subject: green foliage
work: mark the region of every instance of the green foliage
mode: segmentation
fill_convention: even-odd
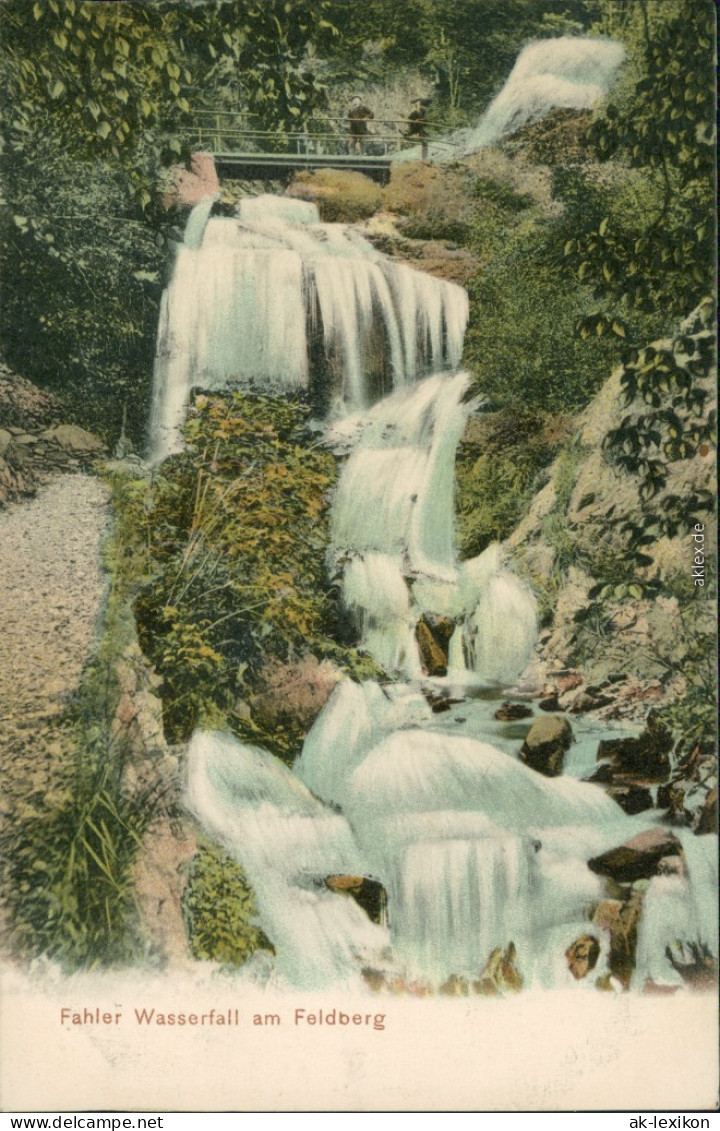
[[[111,443],[117,440],[125,413],[128,432],[138,444],[143,440],[164,256],[155,233],[143,220],[130,188],[119,171],[102,162],[83,166],[68,158],[50,138],[43,142],[43,170],[40,176],[22,153],[8,165],[3,188],[11,206],[0,220],[0,239],[4,256],[4,283],[1,300],[4,353],[9,363],[19,372],[62,395],[75,420],[101,432]]]
[[[521,520],[537,488],[542,471],[549,465],[566,435],[566,422],[561,418],[544,417],[540,414],[504,412],[475,418],[470,432],[461,444],[456,462],[456,516],[458,545],[461,558],[466,559],[476,556],[492,542],[504,540]]]
[[[244,871],[232,858],[205,841],[200,847],[191,864],[185,891],[184,902],[191,952],[196,959],[213,961],[232,966],[242,966],[257,949],[272,950],[272,945],[255,923],[257,914],[254,895],[246,880]]]
[[[552,223],[530,222],[503,229],[492,225],[486,213],[478,226],[479,245],[489,256],[487,264],[470,284],[471,316],[466,339],[464,363],[476,373],[477,388],[498,406],[555,412],[576,410],[588,402],[606,378],[613,356],[612,346],[603,337],[584,344],[573,335],[577,319],[590,313],[593,301],[561,273],[553,260],[556,238]]]
[[[111,769],[104,765],[98,746],[80,751],[72,799],[52,814],[23,821],[7,848],[7,906],[13,920],[13,936],[20,952],[34,957],[42,953],[70,969],[112,965],[130,961],[139,947],[131,883],[131,869],[152,810],[152,800],[124,797]]]
[[[0,247],[5,265],[2,310],[6,358],[20,374],[65,392],[75,419],[115,440],[125,413],[130,437],[138,447],[143,440],[161,283],[169,225],[158,209],[157,180],[161,163],[180,157],[195,111],[221,106],[250,110],[259,128],[280,135],[312,115],[326,102],[322,86],[306,65],[307,47],[333,39],[333,29],[324,18],[325,0],[233,0],[194,4],[93,3],[79,0],[6,0],[0,7],[0,104],[5,126],[3,219],[0,223]]]
[[[611,102],[590,128],[589,139],[601,161],[619,160],[639,172],[650,207],[635,209],[631,222],[619,223],[617,214],[596,215],[590,222],[578,226],[564,247],[567,262],[582,283],[592,287],[598,297],[621,301],[628,309],[655,310],[661,304],[665,314],[678,319],[696,306],[712,290],[714,169],[713,120],[713,13],[710,5],[698,4],[692,21],[674,4],[667,4],[650,22],[647,5],[640,0],[638,10],[643,16],[642,46],[636,61],[634,87],[623,103]]]
[[[456,0],[452,3],[439,3],[435,0],[408,0],[400,5],[393,0],[366,0],[361,6],[352,0],[331,0],[327,14],[340,33],[331,58],[334,76],[359,82],[382,81],[393,68],[415,66],[432,80],[446,120],[465,121],[477,115],[506,78],[522,45],[537,36],[577,33],[595,17],[581,0],[566,0],[549,11],[546,0]]]
[[[324,557],[327,544],[328,493],[334,481],[334,459],[327,452],[310,446],[304,427],[308,411],[298,403],[236,393],[226,397],[198,397],[185,429],[188,451],[166,462],[157,478],[145,522],[155,570],[136,603],[142,645],[164,679],[165,720],[173,736],[185,738],[209,704],[229,712],[244,681],[248,681],[268,657],[284,660],[327,646],[326,634],[331,630],[334,606],[326,587]]]

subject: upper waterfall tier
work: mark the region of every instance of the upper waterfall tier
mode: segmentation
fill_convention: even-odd
[[[195,207],[187,225],[193,237],[180,248],[171,281],[163,297],[157,347],[151,427],[151,456],[155,461],[180,448],[179,432],[191,388],[219,389],[233,383],[264,392],[308,391],[319,413],[333,417],[368,406],[395,388],[406,386],[427,373],[453,369],[460,363],[469,303],[464,289],[389,260],[346,225],[320,223],[315,205],[268,195],[241,202],[238,218],[210,218],[198,239],[198,224],[209,211],[206,200]]]
[[[564,36],[556,39],[539,40],[528,45],[521,53],[504,86],[468,139],[466,152],[474,152],[517,130],[530,121],[536,120],[555,108],[590,109],[606,97],[625,54],[622,44],[607,39]]]

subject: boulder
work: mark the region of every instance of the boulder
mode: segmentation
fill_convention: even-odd
[[[638,738],[625,738],[601,740],[598,746],[597,761],[609,761],[614,775],[632,776],[646,782],[666,781],[670,770],[669,756],[673,747],[672,733],[658,720],[656,711],[652,710],[648,714],[646,728]]]
[[[327,888],[334,892],[350,897],[357,903],[372,921],[379,924],[384,920],[387,904],[387,897],[385,889],[379,881],[367,877],[339,874],[326,877],[324,882]]]
[[[600,954],[600,945],[596,937],[588,934],[582,934],[566,949],[565,956],[572,976],[577,980],[582,980],[595,968]]]
[[[517,993],[523,988],[523,978],[516,964],[517,955],[514,943],[510,942],[505,950],[499,947],[492,951],[478,980],[472,983],[473,992],[483,996],[494,996],[509,992]]]
[[[604,853],[588,861],[588,867],[596,874],[606,876],[618,883],[631,883],[641,879],[648,879],[658,874],[660,862],[666,856],[682,856],[682,847],[676,836],[669,830],[657,827],[639,834],[623,844]]]
[[[607,793],[628,815],[634,815],[638,813],[653,809],[654,805],[652,794],[649,788],[637,785],[610,784]],[[594,774],[592,781],[598,780]]]
[[[307,731],[315,720],[338,682],[341,673],[328,661],[319,661],[313,655],[307,655],[294,662],[285,664],[270,662],[258,673],[256,684],[257,692],[248,699],[253,716],[265,727],[272,728],[283,725],[295,725]]]
[[[546,776],[553,777],[562,774],[565,753],[573,742],[573,734],[570,724],[565,718],[551,717],[542,717],[536,719],[531,726],[520,750],[520,759],[527,765]]]
[[[449,643],[455,629],[455,622],[449,617],[425,612],[417,623],[415,633],[419,649],[423,672],[429,676],[445,676],[447,672]]]
[[[533,713],[532,709],[524,704],[505,702],[494,712],[494,718],[499,721],[506,722],[524,719],[532,717]]]
[[[607,933],[609,939],[608,972],[604,979],[598,979],[598,989],[612,989],[611,980],[615,979],[623,989],[628,989],[635,969],[638,926],[642,912],[643,902],[643,892],[632,890],[628,899],[605,899],[596,906],[592,919],[593,924]]]
[[[55,443],[67,451],[84,454],[99,453],[105,450],[105,446],[102,440],[94,434],[74,424],[62,424],[47,430],[40,435],[42,439],[51,443]]]

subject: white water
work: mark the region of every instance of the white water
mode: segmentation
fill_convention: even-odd
[[[591,906],[607,896],[606,882],[586,866],[589,859],[627,840],[652,822],[626,816],[601,788],[569,776],[547,779],[521,763],[508,731],[491,743],[480,712],[434,716],[421,691],[422,669],[414,631],[423,612],[454,619],[446,687],[514,683],[528,661],[537,632],[536,603],[493,545],[471,562],[457,562],[453,494],[455,451],[470,411],[467,374],[451,372],[460,360],[468,304],[463,291],[386,261],[355,233],[337,225],[321,225],[313,206],[275,197],[242,203],[238,221],[210,220],[203,237],[201,212],[192,219],[192,243],[181,251],[164,301],[158,352],[155,424],[156,456],[174,449],[191,385],[217,388],[236,380],[271,393],[313,388],[313,342],[320,341],[329,415],[326,442],[347,456],[334,496],[328,568],[340,580],[345,604],[357,623],[361,643],[395,683],[340,681],[311,730],[292,773],[270,754],[218,732],[196,732],[188,749],[188,804],[205,829],[243,865],[256,895],[259,920],[276,948],[276,972],[281,981],[305,989],[356,983],[366,966],[438,986],[453,974],[477,979],[491,951],[514,942],[525,985],[588,989],[607,968],[608,942],[589,920]],[[623,49],[599,40],[562,40],[528,47],[485,120],[482,144],[552,104],[587,105],[608,87]],[[682,834],[685,872],[654,878],[648,886],[638,942],[636,984],[674,979],[664,948],[675,941],[707,943],[716,954],[714,839]],[[352,900],[328,889],[323,878],[340,873],[375,877],[388,892],[388,925],[375,926]],[[587,985],[575,983],[564,956],[567,946],[587,932],[600,938],[601,960]],[[380,378],[375,355],[379,325],[383,344]],[[589,750],[575,754],[576,767],[587,768]]]
[[[468,139],[466,152],[472,152],[489,145],[556,108],[565,108],[578,110],[591,109],[606,98],[626,53],[621,43],[601,38],[561,37],[531,43],[521,53],[506,83]]]
[[[473,673],[486,682],[513,683],[528,662],[537,634],[536,602],[527,588],[506,568],[500,548],[493,545],[478,558],[460,565],[456,559],[454,510],[454,470],[456,449],[474,402],[463,402],[470,382],[469,374],[459,373],[453,376],[437,375],[385,399],[363,416],[350,418],[330,431],[332,441],[350,446],[350,455],[340,477],[332,510],[330,569],[342,578],[344,604],[356,614],[362,645],[386,671],[417,679],[423,674],[414,629],[423,612],[449,616],[458,622],[451,649],[451,668],[456,679]]]
[[[428,153],[430,159],[439,162],[455,160],[492,145],[529,123],[540,119],[555,109],[590,110],[606,99],[625,57],[625,49],[621,43],[605,38],[564,36],[533,41],[522,50],[506,82],[476,126],[470,129],[461,129],[430,143]],[[402,162],[421,159],[420,146],[401,151],[394,160]]]
[[[192,387],[215,390],[232,384],[274,395],[305,389],[335,417],[366,407],[384,393],[409,384],[430,371],[457,367],[469,307],[464,289],[389,261],[353,230],[343,225],[320,223],[315,205],[270,195],[241,201],[238,218],[208,218],[208,199],[197,205],[188,219],[186,243],[179,249],[170,283],[163,296],[157,345],[150,433],[151,458],[156,461],[181,448],[180,429]]]

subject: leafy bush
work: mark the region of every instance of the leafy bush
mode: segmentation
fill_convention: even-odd
[[[481,415],[473,419],[458,452],[456,463],[456,509],[458,542],[461,558],[466,559],[477,555],[493,541],[504,540],[521,520],[536,490],[542,470],[550,464],[567,434],[569,418],[506,411]]]
[[[272,950],[272,945],[254,920],[257,914],[254,895],[246,880],[244,871],[232,858],[208,843],[202,843],[191,864],[184,899],[191,951],[195,958],[214,961],[233,966],[240,966],[258,949]]]
[[[326,578],[329,494],[336,478],[333,455],[315,445],[305,427],[309,410],[299,402],[238,393],[197,397],[184,430],[188,450],[164,462],[149,496],[140,536],[149,544],[153,573],[138,595],[136,610],[141,644],[163,678],[162,690],[166,729],[172,740],[183,741],[201,718],[222,718],[238,732],[290,760],[298,751],[303,735],[279,720],[277,730],[260,730],[237,700],[250,698],[268,661],[291,662],[309,654],[333,658],[359,670],[363,661],[335,642],[336,602]]]
[[[353,222],[370,217],[381,207],[382,193],[380,187],[369,178],[360,173],[342,170],[322,169],[315,172],[303,172],[297,173],[288,191],[288,195],[317,203],[323,222]]]

